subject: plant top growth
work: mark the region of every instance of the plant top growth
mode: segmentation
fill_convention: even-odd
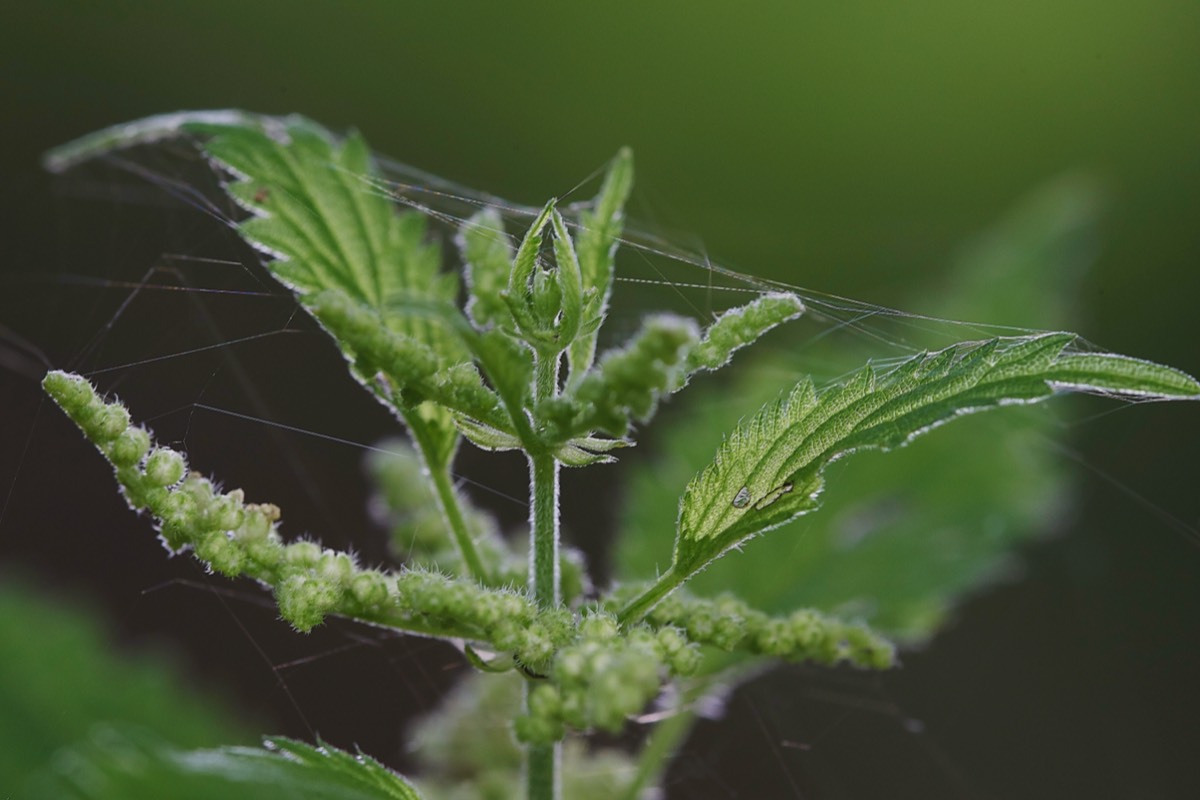
[[[690,718],[665,713],[637,757],[578,747],[580,733],[618,733],[651,708],[684,709],[714,688],[723,669],[772,660],[886,670],[895,663],[895,645],[865,624],[808,608],[762,609],[735,594],[693,595],[688,583],[714,562],[819,508],[828,464],[860,450],[893,450],[960,416],[1077,391],[1147,400],[1197,399],[1200,383],[1178,370],[1124,355],[1087,351],[1073,333],[1048,332],[966,341],[879,367],[869,364],[835,382],[780,385],[777,400],[749,409],[679,498],[675,530],[639,531],[639,536],[674,537],[671,559],[652,580],[594,588],[578,553],[561,543],[559,471],[604,465],[633,443],[665,399],[728,364],[767,332],[807,313],[800,295],[769,290],[707,322],[669,313],[650,314],[623,343],[602,348],[633,171],[632,155],[625,149],[612,158],[597,196],[582,208],[562,209],[551,199],[522,231],[508,230],[499,212],[486,207],[457,227],[455,271],[428,232],[426,214],[397,205],[360,135],[337,136],[303,117],[272,118],[239,112],[196,112],[153,118],[100,133],[52,153],[48,165],[57,172],[111,150],[171,137],[191,140],[225,179],[224,188],[245,212],[237,233],[269,258],[268,269],[337,344],[354,379],[405,426],[413,458],[381,458],[373,471],[395,518],[425,520],[406,540],[403,566],[387,569],[287,533],[281,508],[190,469],[185,454],[159,444],[118,399],[102,396],[86,378],[57,370],[46,375],[43,387],[108,461],[131,508],[150,517],[169,552],[190,552],[214,573],[254,578],[272,591],[282,618],[304,633],[333,615],[456,643],[481,675],[504,675],[449,704],[442,727],[427,727],[424,737],[459,742],[471,720],[498,709],[511,717],[495,765],[436,763],[419,789],[368,758],[278,738],[264,751],[228,749],[201,756],[145,749],[157,769],[221,782],[292,786],[295,797],[507,797],[520,779],[529,799],[638,796],[653,788]],[[464,441],[481,449],[523,452],[529,467],[529,541],[509,542],[457,486],[452,466]],[[70,789],[82,797],[131,796],[137,779],[114,760],[104,763],[109,794],[75,784]],[[592,763],[590,785],[564,785],[564,760]]]

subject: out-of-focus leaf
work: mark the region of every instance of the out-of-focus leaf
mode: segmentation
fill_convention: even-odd
[[[523,796],[522,773],[523,753],[512,734],[512,720],[522,711],[524,680],[514,673],[489,674],[476,672],[464,677],[435,712],[420,721],[411,734],[412,751],[420,766],[419,786],[427,800],[506,800]],[[564,742],[562,758],[563,799],[570,800],[609,800],[625,797],[636,768],[633,758],[619,749],[591,746],[579,737],[572,737]]]
[[[0,585],[0,715],[0,797],[8,796],[4,790],[21,785],[27,775],[46,763],[57,749],[83,738],[97,721],[115,721],[161,732],[179,746],[191,747],[250,740],[231,714],[184,682],[162,660],[144,656],[119,658],[88,616],[42,601],[30,590],[6,577]]]
[[[266,748],[232,747],[204,750],[180,750],[145,732],[104,726],[95,729],[84,743],[58,754],[51,770],[34,781],[30,800],[157,800],[168,797],[177,800],[409,800],[421,800],[415,789],[403,778],[365,755],[355,755],[324,745],[316,747],[285,738],[266,739]]]

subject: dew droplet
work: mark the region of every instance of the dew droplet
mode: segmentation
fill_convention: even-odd
[[[748,487],[743,486],[734,497],[732,504],[735,508],[744,508],[749,505],[751,497]]]

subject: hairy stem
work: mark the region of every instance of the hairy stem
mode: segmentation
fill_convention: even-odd
[[[536,602],[543,608],[553,608],[560,602],[559,549],[559,519],[558,515],[559,493],[559,465],[551,453],[534,451],[529,454],[531,486],[531,534],[529,588]],[[559,355],[540,354],[535,364],[535,400],[539,403],[554,396],[557,390]]]
[[[531,512],[532,534],[530,565],[529,588],[539,606],[545,609],[554,608],[560,601],[558,508],[559,483],[558,464],[552,454],[539,454],[529,456],[533,494]]]
[[[529,588],[539,606],[545,609],[554,608],[560,601],[559,544],[559,464],[551,453],[532,451],[529,455],[531,483],[531,532]],[[549,745],[532,745],[527,749],[526,760],[527,800],[557,800],[561,795],[560,769],[561,743]],[[537,402],[553,397],[557,391],[560,354],[540,354],[535,362],[534,389]]]
[[[529,745],[526,752],[526,777],[528,790],[527,795],[528,800],[558,800],[561,796],[560,770],[561,742],[550,745]]]
[[[650,586],[637,597],[626,605],[618,614],[618,621],[623,626],[639,622],[660,601],[686,581],[688,573],[676,570],[674,566],[665,572]]]
[[[466,524],[457,492],[453,485],[449,466],[431,471],[431,478],[436,490],[443,515],[451,529],[470,576],[482,584],[488,585],[490,576],[482,562]]]
[[[424,462],[436,493],[442,515],[452,533],[461,556],[470,576],[484,585],[488,584],[488,576],[466,523],[458,496],[452,482],[449,464],[435,457],[436,449],[429,430],[417,415],[406,416],[406,422]]]

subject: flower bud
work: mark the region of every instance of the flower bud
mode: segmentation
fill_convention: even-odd
[[[686,677],[694,674],[700,667],[703,657],[698,647],[694,645],[689,645],[670,655],[668,661],[671,670],[676,676]]]
[[[205,511],[205,522],[208,527],[224,532],[233,531],[240,527],[244,518],[243,503],[243,492],[239,489],[226,494],[217,496]]]
[[[96,444],[103,444],[113,441],[128,429],[130,425],[130,414],[121,404],[113,403],[105,406],[91,419],[84,426],[85,431]]]
[[[110,443],[106,449],[106,453],[112,463],[117,468],[134,466],[145,456],[150,447],[150,435],[145,429],[138,427],[130,427]]]
[[[544,718],[554,718],[558,716],[562,707],[562,698],[558,688],[550,684],[543,683],[532,690],[529,695],[528,709],[531,714]]]
[[[146,479],[154,485],[163,487],[175,485],[183,478],[186,467],[184,459],[180,453],[165,447],[160,447],[152,451],[147,459],[144,472]]]
[[[244,551],[224,532],[217,529],[204,533],[195,544],[195,551],[197,556],[208,563],[213,571],[229,577],[235,577],[241,574],[245,561]]]
[[[616,618],[612,614],[596,613],[584,617],[579,626],[579,634],[582,638],[593,641],[608,641],[618,637],[620,630]]]
[[[236,532],[238,539],[246,543],[266,540],[270,534],[272,521],[268,514],[263,511],[261,506],[255,505],[248,505],[243,508],[244,514],[241,525]]]
[[[866,627],[855,625],[843,629],[843,637],[846,644],[847,658],[858,666],[874,669],[886,669],[895,665],[895,650],[893,645]]]
[[[355,570],[353,562],[348,554],[326,549],[322,554],[317,564],[316,571],[317,576],[335,584],[344,584],[350,580]]]
[[[790,614],[789,620],[792,630],[792,634],[796,640],[799,647],[807,649],[813,647],[823,635],[826,626],[820,616],[814,611],[810,609],[803,609]]]
[[[520,659],[528,668],[541,672],[554,654],[554,644],[543,625],[536,624],[526,630],[518,648]]]
[[[340,594],[328,582],[300,575],[292,575],[276,588],[276,597],[282,617],[302,632],[307,632],[323,621],[326,614],[335,607]]]
[[[385,576],[377,571],[369,570],[355,575],[350,586],[350,592],[357,602],[366,608],[382,606],[388,600],[388,588]]]
[[[586,656],[576,648],[560,651],[556,659],[554,668],[555,676],[560,682],[567,683],[579,681],[583,679],[587,671],[588,665]]]
[[[313,568],[320,560],[322,553],[320,546],[313,542],[307,541],[297,541],[285,547],[285,558],[288,563],[301,568]]]
[[[78,422],[81,418],[77,412],[83,407],[98,399],[90,382],[81,376],[55,370],[48,373],[43,380],[43,387],[70,416]]]
[[[792,654],[796,649],[797,642],[789,622],[785,620],[772,619],[764,622],[754,634],[754,645],[764,654],[777,657],[784,657]]]

